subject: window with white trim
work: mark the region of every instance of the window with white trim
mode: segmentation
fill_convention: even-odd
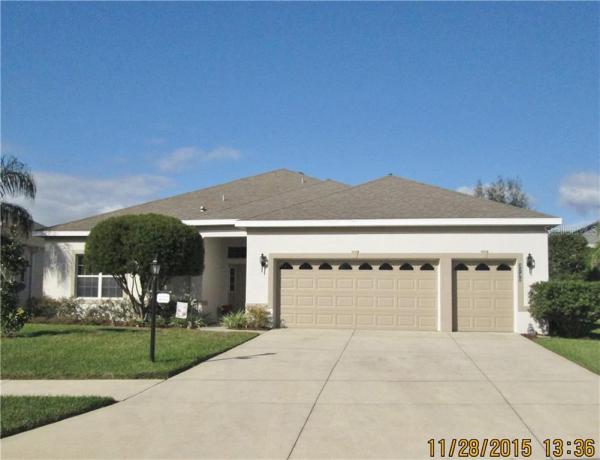
[[[76,274],[76,297],[99,298],[118,298],[122,297],[123,293],[121,288],[111,275],[107,275],[100,273],[93,273],[84,263],[84,255],[79,253],[76,257],[76,263],[77,267]]]

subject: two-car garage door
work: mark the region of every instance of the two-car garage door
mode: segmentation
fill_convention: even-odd
[[[365,260],[361,261],[325,260],[291,260],[279,262],[279,312],[281,325],[285,327],[326,328],[358,328],[412,330],[438,330],[438,300],[439,268],[436,260]],[[453,261],[452,304],[453,330],[464,331],[513,331],[513,263],[508,261]]]
[[[311,260],[283,262],[280,266],[280,310],[282,325],[289,327],[368,328],[422,330],[437,330],[437,323],[438,273],[436,264],[431,261],[365,261]]]

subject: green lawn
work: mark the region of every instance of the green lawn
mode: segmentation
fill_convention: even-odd
[[[102,407],[116,402],[111,398],[92,396],[79,397],[63,396],[0,396],[0,410],[2,415],[0,421],[0,437],[4,437],[28,430]]]
[[[544,347],[588,369],[597,374],[600,374],[600,326],[591,332],[587,337],[579,338],[541,337],[536,338],[535,342]]]
[[[156,363],[149,362],[148,355],[150,331],[145,328],[122,328],[99,326],[28,324],[13,338],[2,339],[0,362],[2,379],[84,379],[167,378],[213,356],[232,348],[258,335],[246,332],[214,332],[174,328],[157,330],[156,349]]]

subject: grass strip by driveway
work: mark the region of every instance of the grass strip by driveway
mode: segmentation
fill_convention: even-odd
[[[535,342],[544,347],[582,366],[597,374],[600,374],[600,340],[596,340],[588,338],[580,338],[538,337]]]
[[[173,328],[157,330],[155,363],[149,362],[148,355],[150,331],[145,328],[121,328],[102,326],[28,324],[13,338],[2,339],[2,351],[0,359],[1,374],[3,379],[110,379],[167,378],[255,337],[256,333],[242,332],[219,332]]]
[[[112,398],[93,396],[82,396],[78,397],[66,396],[0,396],[0,403],[1,416],[0,423],[0,437],[5,437],[25,431],[112,404],[116,401]]]
[[[546,337],[537,337],[535,340],[536,343],[576,363],[599,375],[600,373],[600,324],[599,327],[591,331],[586,337],[578,338]]]

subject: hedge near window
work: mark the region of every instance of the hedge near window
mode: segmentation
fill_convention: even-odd
[[[600,320],[600,282],[589,282],[574,280],[556,280],[558,281],[539,282],[533,285],[530,292],[530,312],[534,319],[548,324],[550,334],[571,337],[576,337],[584,335],[592,329],[597,321]]]

